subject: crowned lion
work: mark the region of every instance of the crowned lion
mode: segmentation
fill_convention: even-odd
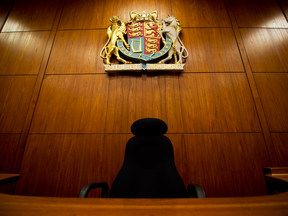
[[[118,47],[116,45],[117,40],[120,39],[124,44],[127,49],[127,50],[131,50],[129,45],[125,40],[123,34],[127,34],[126,27],[127,23],[128,25],[132,21],[124,22],[120,19],[120,16],[113,16],[113,18],[110,18],[111,24],[112,25],[108,27],[107,31],[108,39],[106,43],[102,49],[100,53],[101,58],[106,59],[106,64],[111,64],[110,59],[112,54],[116,55],[117,60],[122,62],[126,64],[130,64],[132,62],[129,62],[121,58],[118,51],[119,51]]]

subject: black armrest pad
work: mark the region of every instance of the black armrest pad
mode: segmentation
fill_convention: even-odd
[[[206,194],[204,188],[202,186],[193,184],[189,184],[188,187],[188,197],[191,198],[206,198]]]
[[[107,198],[108,196],[108,192],[109,188],[108,183],[104,182],[99,182],[101,183],[95,183],[87,184],[84,186],[82,188],[79,193],[78,198],[85,198],[87,197],[89,192],[90,192],[90,190],[101,187],[102,189],[101,199],[102,198]]]

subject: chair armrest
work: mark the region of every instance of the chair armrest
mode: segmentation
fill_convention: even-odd
[[[188,187],[188,197],[191,198],[206,198],[206,194],[204,188],[202,186],[194,184],[189,184]]]
[[[108,192],[109,188],[108,183],[104,182],[99,182],[101,183],[95,183],[87,184],[84,186],[82,188],[79,193],[78,198],[85,198],[87,197],[89,192],[90,192],[90,190],[101,187],[102,189],[101,199],[102,198],[107,198],[108,196]]]

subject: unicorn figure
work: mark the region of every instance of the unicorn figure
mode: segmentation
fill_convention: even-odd
[[[163,36],[165,34],[166,34],[170,37],[173,43],[173,44],[169,51],[168,52],[168,57],[160,61],[159,63],[163,63],[172,58],[172,57],[174,53],[175,63],[178,64],[182,64],[182,59],[188,57],[188,52],[184,45],[179,37],[180,31],[181,31],[181,27],[180,23],[175,17],[168,15],[168,17],[167,18],[162,20],[162,22],[163,30],[159,31],[159,33],[161,37],[164,44],[165,46],[166,42]],[[177,62],[177,54],[179,59]],[[185,53],[186,55],[182,54]]]

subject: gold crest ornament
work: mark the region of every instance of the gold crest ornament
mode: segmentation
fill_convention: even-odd
[[[132,21],[123,22],[118,15],[110,19],[111,23],[107,30],[108,39],[107,42],[99,54],[106,62],[104,65],[105,71],[109,72],[124,71],[122,72],[134,71],[141,72],[144,70],[153,72],[154,71],[183,71],[184,68],[183,59],[188,57],[188,52],[180,39],[179,35],[181,31],[180,21],[174,17],[169,15],[166,19],[162,19],[162,23],[158,21],[158,12],[154,11],[147,13],[143,10],[141,14],[131,10],[129,14]],[[119,61],[125,64],[110,64],[111,55],[115,55],[118,61]],[[171,60],[174,55],[174,63],[166,63],[166,61]]]
[[[117,40],[120,39],[128,50],[131,50],[129,45],[125,40],[123,35],[127,33],[126,26],[126,25],[132,21],[124,22],[120,19],[120,16],[112,16],[114,17],[110,19],[111,23],[111,27],[110,25],[107,30],[108,39],[106,43],[102,49],[100,53],[100,56],[104,59],[106,59],[106,64],[111,64],[110,59],[112,54],[116,55],[117,60],[126,64],[132,62],[127,61],[119,56],[119,49],[116,45]]]

